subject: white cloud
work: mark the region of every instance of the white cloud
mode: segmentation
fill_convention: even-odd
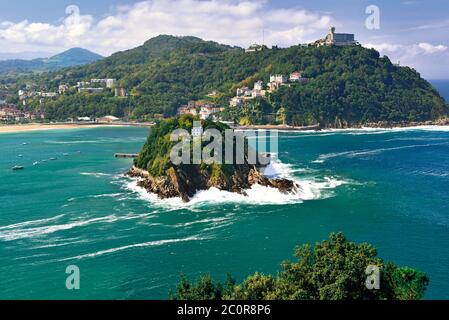
[[[418,47],[423,50],[424,53],[430,54],[442,52],[446,51],[448,48],[449,47],[439,44],[441,45],[434,45],[427,43],[420,43],[419,42]]]
[[[49,48],[65,48],[73,46],[83,46],[105,54],[138,46],[150,38],[160,34],[191,35],[228,44],[244,46],[262,41],[262,30],[265,30],[265,44],[287,46],[311,40],[325,33],[332,21],[330,16],[295,8],[281,9],[270,9],[265,1],[229,0],[147,0],[131,5],[117,7],[114,13],[96,21],[89,15],[69,15],[58,24],[53,24],[24,21],[16,23],[0,23],[0,46],[14,48],[18,51],[26,49],[32,50],[41,49],[43,45]]]

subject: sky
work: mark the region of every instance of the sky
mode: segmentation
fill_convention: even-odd
[[[392,61],[413,67],[428,79],[449,79],[449,0],[215,0],[7,0],[0,0],[0,59],[45,56],[60,52],[73,47],[82,47],[106,56],[118,51],[126,50],[141,45],[147,40],[160,34],[169,34],[179,36],[190,35],[231,45],[246,47],[253,43],[262,43],[284,47],[313,41],[324,36],[331,25],[335,26],[338,32],[353,33],[363,46],[375,48],[383,55],[389,56]]]

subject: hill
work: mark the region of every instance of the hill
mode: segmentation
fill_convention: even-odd
[[[76,84],[76,82],[93,78],[117,78],[119,86],[124,88],[130,93],[127,99],[114,98],[111,92],[100,94],[67,94],[54,101],[46,101],[44,107],[47,114],[51,119],[65,119],[78,116],[100,116],[107,114],[133,119],[151,119],[160,114],[172,117],[180,105],[192,100],[205,99],[209,91],[216,90],[220,93],[213,101],[227,107],[238,86],[252,86],[257,80],[268,81],[270,74],[288,74],[294,71],[302,71],[303,76],[311,79],[308,83],[283,87],[264,99],[255,99],[239,108],[230,108],[221,116],[225,119],[243,121],[247,124],[287,122],[296,125],[309,125],[319,123],[323,126],[342,127],[374,122],[417,122],[432,121],[447,117],[449,113],[448,105],[435,89],[412,68],[395,66],[387,57],[381,57],[377,51],[359,46],[335,47],[293,46],[285,49],[275,48],[254,53],[247,53],[241,48],[231,47],[193,37],[175,37],[164,35],[149,40],[141,47],[118,53],[90,65],[50,73],[19,81],[19,85],[32,81],[50,90],[55,90],[60,83]]]
[[[60,69],[68,67],[83,65],[97,61],[103,58],[102,56],[85,49],[79,48],[73,48],[49,58],[41,58],[30,60],[22,60],[18,59],[12,60],[0,61],[0,73],[10,73],[8,74],[35,72],[48,71]]]

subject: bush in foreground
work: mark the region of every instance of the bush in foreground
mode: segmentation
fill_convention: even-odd
[[[196,282],[192,283],[183,275],[175,291],[170,293],[170,299],[177,300],[418,300],[423,298],[429,279],[425,273],[406,267],[399,267],[378,257],[376,247],[366,243],[358,244],[348,241],[342,233],[330,235],[329,239],[316,244],[314,248],[307,244],[297,247],[295,251],[296,262],[285,261],[281,265],[281,269],[276,276],[256,273],[247,277],[240,285],[229,275],[225,283],[215,282],[210,275],[203,275]],[[381,272],[379,290],[368,289],[365,283],[367,278],[366,269],[369,265],[378,266]]]

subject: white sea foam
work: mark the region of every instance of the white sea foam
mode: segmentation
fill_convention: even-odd
[[[22,222],[5,226],[0,226],[0,230],[5,230],[21,228],[29,226],[38,225],[57,220],[63,217],[65,215],[58,215],[53,217],[45,219],[34,220]]]
[[[110,194],[103,194],[91,196],[93,198],[115,198],[120,196],[124,194],[122,193],[114,193]]]
[[[118,218],[113,215],[108,216],[83,220],[74,221],[62,224],[48,225],[36,227],[26,228],[22,228],[26,225],[17,226],[13,228],[8,228],[3,231],[0,231],[0,240],[5,241],[10,241],[29,238],[37,237],[46,235],[61,231],[68,230],[79,227],[83,227],[94,223],[105,222],[115,222]]]
[[[91,176],[96,178],[109,177],[113,175],[111,174],[104,173],[90,172],[81,172],[80,175],[87,176]]]
[[[401,150],[405,149],[422,148],[449,145],[449,143],[437,143],[433,144],[426,144],[410,145],[402,146],[387,148],[369,149],[359,150],[355,150],[333,153],[323,154],[318,157],[318,159],[314,160],[313,163],[323,163],[328,160],[334,158],[343,157],[354,158],[359,157],[376,155],[381,154],[385,152]]]
[[[149,202],[158,206],[162,206],[167,210],[177,210],[181,208],[186,208],[190,210],[206,204],[214,204],[233,203],[253,205],[279,205],[296,203],[300,203],[306,200],[316,200],[328,197],[332,195],[331,190],[349,182],[333,177],[325,177],[321,179],[314,177],[298,177],[297,174],[301,172],[307,171],[307,169],[294,167],[293,165],[284,163],[273,157],[271,164],[266,169],[264,174],[271,178],[285,178],[293,180],[298,187],[296,193],[282,193],[277,189],[254,184],[250,189],[245,190],[245,194],[241,194],[220,190],[216,188],[212,188],[198,191],[188,203],[184,203],[180,198],[160,199],[156,194],[150,193],[137,185],[138,179],[127,179],[123,188],[135,194],[141,199]]]
[[[184,238],[176,239],[160,240],[141,243],[129,245],[98,251],[93,253],[85,254],[69,258],[58,260],[61,261],[74,260],[78,260],[86,258],[92,258],[125,250],[136,248],[160,246],[168,244],[183,242],[194,241],[198,241],[210,239],[210,238],[195,236],[191,236]]]

